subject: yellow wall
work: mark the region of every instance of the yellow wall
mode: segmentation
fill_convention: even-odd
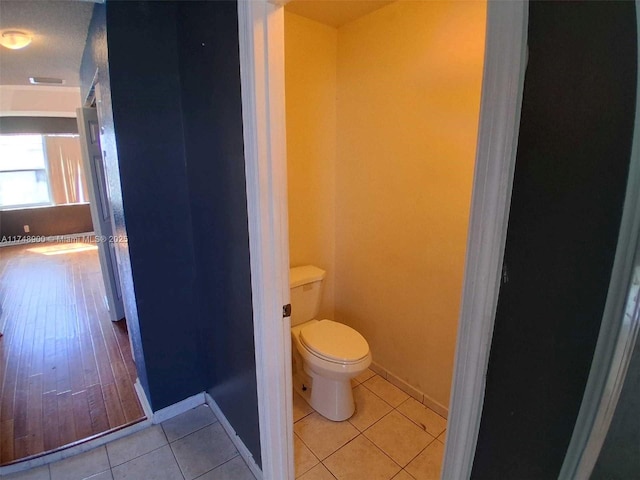
[[[336,114],[336,80],[337,30],[333,28],[285,11],[285,72],[286,94],[287,150],[289,210],[290,266],[312,264],[327,270],[320,314],[321,318],[334,318],[335,241],[335,214]]]
[[[399,1],[334,30],[290,13],[285,14],[287,121],[291,264],[314,263],[329,270],[330,275],[323,307],[327,317],[349,324],[362,333],[370,345],[376,362],[444,407],[448,406],[461,292],[477,131],[483,60],[486,3],[482,2],[449,2]]]
[[[461,293],[479,111],[483,61],[486,5],[482,2],[406,2],[397,2],[341,27],[338,36],[338,156],[336,175],[336,267],[336,318],[358,329],[370,343],[375,361],[443,406],[448,407]]]

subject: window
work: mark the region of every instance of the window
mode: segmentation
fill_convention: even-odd
[[[82,159],[79,136],[74,134],[39,135],[21,134],[19,135],[0,135],[0,209],[47,205],[59,205],[89,202],[85,177],[82,165]]]
[[[43,136],[39,135],[0,135],[0,208],[40,205],[51,203]]]

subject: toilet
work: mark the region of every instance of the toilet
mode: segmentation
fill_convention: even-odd
[[[312,265],[290,268],[290,282],[292,311],[291,322],[293,361],[293,380],[294,388],[319,414],[333,421],[347,420],[356,411],[350,380],[366,370],[371,363],[372,358],[368,343],[361,334],[349,326],[327,319],[316,320],[319,308],[325,271]]]

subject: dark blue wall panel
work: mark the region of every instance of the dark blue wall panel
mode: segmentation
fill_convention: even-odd
[[[202,364],[198,352],[198,322],[197,297],[189,196],[183,138],[175,15],[176,5],[171,2],[107,2],[108,49],[112,104],[124,209],[141,335],[144,351],[152,405],[156,410],[203,390]]]
[[[504,276],[500,290],[488,369],[485,397],[472,479],[557,479],[580,408],[603,315],[616,248],[630,160],[635,115],[637,64],[636,12],[634,2],[531,2],[529,12],[529,57],[525,78],[517,156],[504,260]]]
[[[237,6],[235,1],[217,2],[182,2],[179,7],[178,24],[179,50],[185,140],[198,281],[200,288],[203,348],[207,370],[207,388],[260,465],[260,454],[250,275],[249,248],[242,124],[238,38]]]
[[[141,379],[155,410],[207,389],[260,465],[260,453],[250,276],[248,231],[241,110],[237,2],[110,2],[97,6],[82,67],[83,95],[87,93],[97,65],[101,68],[99,74],[107,118],[102,120],[110,188],[118,228],[128,235],[128,245],[119,246],[126,260],[123,273],[128,306],[127,315],[139,328],[133,337],[141,356],[136,358]]]
[[[108,81],[113,119],[101,119],[104,129],[107,175],[118,229],[126,230],[128,245],[121,245],[121,258],[126,248],[130,262],[124,269],[132,278],[132,284],[125,284],[128,300],[135,294],[140,340],[144,356],[149,400],[155,411],[203,390],[203,371],[198,350],[198,309],[189,198],[183,140],[175,17],[176,4],[167,2],[106,2],[106,9],[109,76]],[[106,82],[101,82],[103,102],[105,98]]]
[[[82,98],[86,98],[96,74],[102,99],[101,134],[102,150],[106,152],[105,162],[110,204],[113,212],[116,229],[113,234],[126,239],[127,232],[124,215],[122,192],[120,181],[118,158],[111,98],[111,88],[108,64],[106,26],[106,4],[96,4],[88,32],[87,40],[80,71]],[[138,316],[128,243],[118,243],[117,247],[119,255],[119,271],[129,335],[134,346],[134,356],[140,382],[149,398],[150,394]]]

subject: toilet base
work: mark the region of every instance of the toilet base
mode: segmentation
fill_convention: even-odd
[[[295,391],[302,396],[305,401],[321,415],[326,418],[333,421],[344,421],[351,417],[355,411],[355,404],[350,380],[344,381],[338,381],[322,377],[317,375],[312,372],[305,371],[296,373],[293,380]]]
[[[309,404],[319,413],[323,416],[333,421],[342,421],[351,417],[355,411],[355,406],[350,379],[345,381],[341,381],[330,379],[313,374],[313,372],[306,372],[310,374],[313,380],[311,391]]]

